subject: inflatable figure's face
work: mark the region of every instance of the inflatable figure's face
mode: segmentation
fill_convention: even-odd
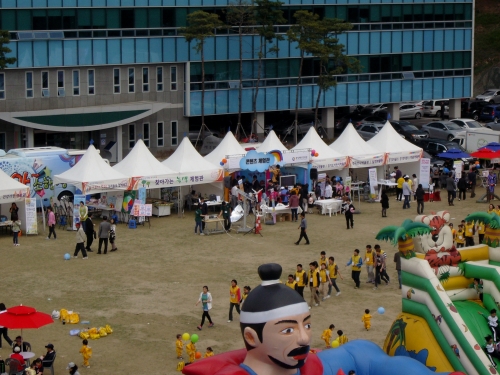
[[[260,342],[257,334],[252,328],[246,327],[244,331],[244,337],[246,342],[254,348],[248,353],[257,358],[261,358],[263,362],[269,362],[269,360],[274,364],[286,369],[293,369],[302,367],[309,353],[311,338],[311,317],[309,312],[279,319],[271,320],[266,323],[263,329],[262,336],[262,342]],[[258,373],[258,369],[252,368]]]
[[[425,254],[425,259],[429,261],[431,267],[437,267],[445,265],[456,265],[460,259],[460,255],[455,248],[453,241],[453,235],[452,230],[447,224],[450,220],[450,213],[446,211],[442,211],[432,215],[425,216],[421,215],[417,216],[414,221],[427,224],[433,228],[431,233],[415,237],[414,239],[415,251]]]

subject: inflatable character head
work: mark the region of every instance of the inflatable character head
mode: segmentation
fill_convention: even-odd
[[[242,334],[247,350],[247,354],[243,364],[258,374],[261,373],[260,368],[274,367],[273,374],[289,374],[291,369],[297,369],[303,366],[309,353],[311,337],[310,311],[307,304],[297,292],[279,282],[282,271],[280,264],[270,263],[259,266],[258,271],[262,283],[250,292],[241,309],[240,324]]]

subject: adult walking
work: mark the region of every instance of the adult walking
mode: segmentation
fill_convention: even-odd
[[[298,241],[294,243],[298,246],[303,237],[306,241],[306,243],[304,244],[309,245],[310,243],[306,232],[307,230],[307,221],[305,218],[305,214],[303,211],[301,214],[301,222],[298,228],[301,231]]]
[[[419,184],[416,190],[415,194],[417,202],[417,214],[423,214],[424,208],[424,200],[425,192],[422,186],[422,184]]]
[[[470,190],[471,190],[471,193],[470,198],[474,198],[475,197],[475,193],[476,181],[477,177],[476,173],[473,168],[471,168],[467,175],[467,178]]]
[[[84,244],[86,237],[82,227],[80,223],[76,223],[75,225],[77,230],[76,233],[76,245],[73,258],[77,258],[80,251],[82,252],[83,259],[88,259]]]
[[[291,221],[294,222],[294,221],[297,222],[298,220],[298,212],[299,202],[299,198],[296,193],[296,192],[292,190],[291,194],[292,194],[289,199],[289,206],[291,210]]]
[[[410,201],[412,192],[409,184],[409,176],[407,175],[404,176],[404,181],[402,187],[402,188],[404,199],[403,209],[410,208]]]
[[[355,283],[355,289],[358,289],[360,286],[360,277],[361,269],[363,262],[361,256],[359,256],[359,249],[355,249],[353,255],[350,259],[346,265],[347,266],[352,266],[352,270],[351,275],[352,278]]]
[[[203,326],[205,322],[205,318],[207,318],[209,322],[209,327],[213,327],[214,325],[211,318],[209,314],[209,312],[212,308],[212,296],[210,292],[209,291],[208,286],[203,286],[203,290],[200,294],[200,296],[198,300],[195,305],[196,307],[201,301],[203,313],[202,315],[201,324],[196,328],[201,331]]]
[[[95,225],[92,220],[93,216],[94,215],[90,214],[85,221],[84,230],[84,231],[86,235],[86,251],[89,252],[94,252],[91,248],[91,246],[95,237],[95,228],[94,230]]]
[[[103,244],[104,242],[104,254],[107,254],[108,242],[109,233],[111,229],[111,225],[107,220],[107,216],[103,216],[103,221],[100,223],[99,228],[98,235],[99,239],[98,250],[97,254],[101,254],[102,243]]]
[[[221,210],[219,214],[219,218],[221,215],[224,221],[224,228],[226,231],[230,231],[231,226],[231,222],[230,218],[231,214],[231,208],[229,204],[224,201],[223,201],[221,205]]]
[[[461,201],[461,199],[465,200],[466,198],[466,191],[468,183],[467,184],[466,176],[463,174],[462,174],[457,184],[457,187],[459,192],[458,196],[458,200]]]
[[[350,199],[346,197],[346,199],[344,203],[343,204],[343,208],[345,216],[346,221],[347,229],[353,228],[353,214],[355,210],[355,208],[352,204]]]
[[[49,233],[47,238],[45,239],[50,240],[52,233],[54,237],[54,241],[56,238],[56,234],[55,229],[56,221],[54,212],[53,212],[51,207],[49,207],[47,208],[48,214],[48,218],[47,222],[49,229]]]
[[[453,202],[455,197],[456,189],[456,185],[455,181],[451,172],[449,172],[448,177],[447,179],[446,177],[446,188],[448,195],[448,202],[449,206],[454,206]]]
[[[203,217],[202,224],[202,233],[205,233],[205,226],[206,224],[205,219],[207,218],[208,214],[208,206],[203,197],[201,199],[200,197],[200,202],[199,204],[201,208],[201,212]]]
[[[1,338],[2,336],[11,348],[13,341],[9,338],[8,333],[8,328],[1,326],[0,327],[0,348],[2,348],[2,340]],[[6,307],[4,303],[0,303],[0,314],[2,314],[6,312]]]
[[[381,199],[382,213],[382,217],[387,217],[387,209],[389,209],[389,199],[385,189],[383,189],[382,192]]]
[[[386,257],[381,253],[381,249],[379,247],[377,250],[376,248],[375,259],[375,283],[374,290],[378,289],[378,285],[381,284],[381,281],[385,281],[387,285],[389,282],[389,276],[387,275],[386,268]]]

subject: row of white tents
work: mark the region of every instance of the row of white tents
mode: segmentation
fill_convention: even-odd
[[[235,157],[242,158],[247,152],[229,132],[217,147],[205,157],[201,156],[186,137],[172,155],[163,162],[158,161],[151,153],[142,140],[137,141],[135,146],[121,162],[112,167],[104,161],[92,144],[74,167],[59,175],[54,176],[54,184],[65,183],[74,185],[85,194],[89,194],[117,190],[134,190],[141,186],[151,189],[155,188],[185,186],[212,183],[222,181],[224,176],[224,167],[220,165],[221,160]],[[415,162],[421,158],[422,149],[405,140],[387,123],[378,134],[365,143],[350,123],[335,143],[328,145],[320,138],[315,129],[311,128],[304,138],[291,151],[287,149],[272,130],[263,143],[256,148],[260,152],[269,152],[277,150],[283,152],[314,150],[318,153],[318,157],[311,157],[310,163],[320,171],[339,169],[373,167],[391,164]],[[0,203],[10,202],[26,198],[28,193],[27,187],[11,178],[0,170]],[[297,165],[307,168],[307,164]]]

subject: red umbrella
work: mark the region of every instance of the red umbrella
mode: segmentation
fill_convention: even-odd
[[[10,329],[21,329],[21,338],[23,329],[36,329],[52,323],[54,322],[51,315],[42,312],[38,312],[35,308],[27,306],[20,305],[14,307],[8,308],[4,313],[0,314],[0,325]]]
[[[470,156],[475,158],[482,159],[491,159],[500,158],[500,151],[493,151],[489,149],[485,148],[480,150],[479,150],[470,154]]]

